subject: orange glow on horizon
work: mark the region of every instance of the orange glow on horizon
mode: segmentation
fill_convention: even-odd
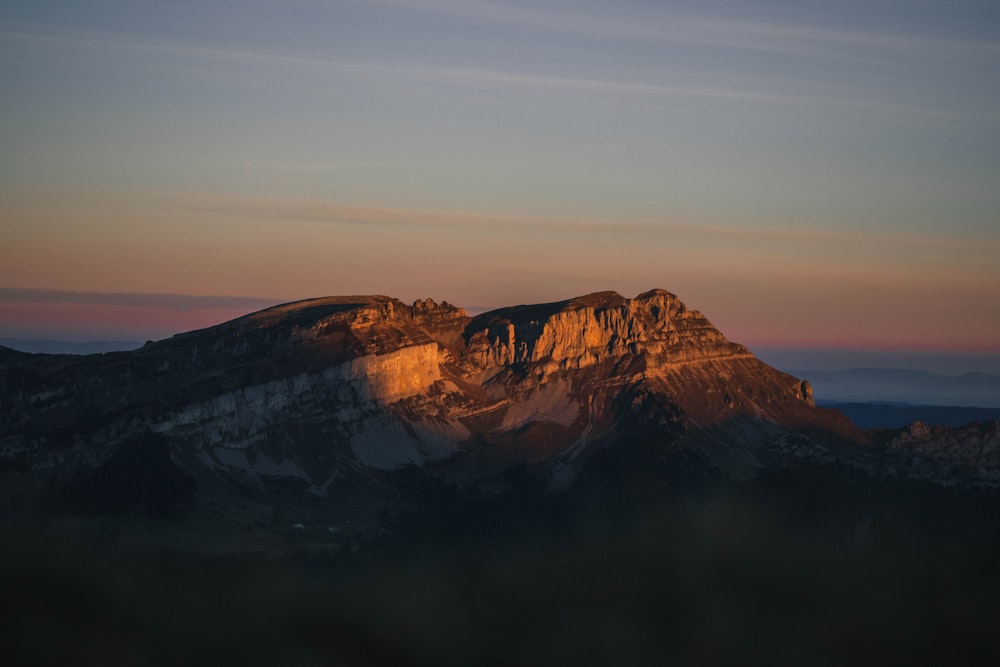
[[[179,333],[209,327],[244,315],[248,311],[236,309],[203,309],[181,310],[157,307],[116,306],[97,304],[59,303],[55,304],[13,303],[0,303],[0,336],[10,338],[48,338],[60,340],[135,340],[160,339]]]
[[[0,253],[0,286],[114,292],[251,295],[281,301],[326,295],[383,294],[407,301],[427,297],[480,309],[552,301],[610,289],[629,297],[652,288],[665,288],[708,317],[729,338],[743,344],[898,349],[998,350],[1000,338],[1000,243],[997,239],[943,238],[928,234],[819,230],[800,225],[749,226],[734,223],[639,220],[578,220],[450,211],[405,211],[382,207],[224,195],[172,193],[96,193],[14,195],[0,213],[5,238]],[[0,302],[0,323],[4,331],[153,332],[164,335],[220,323],[254,308],[189,311],[48,303],[36,306]]]

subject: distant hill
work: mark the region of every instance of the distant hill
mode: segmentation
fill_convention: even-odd
[[[129,351],[137,349],[142,346],[142,342],[130,341],[92,341],[84,342],[53,340],[43,340],[12,338],[0,338],[0,345],[22,352],[52,354],[76,354],[81,355],[121,351]]]
[[[833,408],[847,416],[856,426],[866,429],[894,429],[904,427],[914,422],[921,422],[938,426],[960,427],[975,422],[983,422],[991,420],[1000,420],[1000,408],[986,408],[951,406],[920,405],[901,403],[888,403],[878,402],[862,403],[858,402],[844,403],[828,401],[817,401],[817,405]]]
[[[914,370],[865,368],[836,371],[794,370],[786,371],[811,382],[814,396],[818,401],[849,403],[865,403],[880,402],[987,408],[1000,408],[1000,376],[978,372],[959,375],[941,375]]]

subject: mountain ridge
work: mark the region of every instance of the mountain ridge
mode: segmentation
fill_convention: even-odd
[[[556,302],[513,306],[473,316],[452,304],[425,299],[410,304],[382,295],[323,297],[278,305],[214,326],[151,342],[134,351],[82,356],[0,352],[0,509],[60,507],[69,512],[139,502],[134,477],[150,480],[144,506],[202,517],[223,513],[229,523],[270,525],[280,506],[290,503],[313,522],[378,526],[386,509],[398,512],[420,500],[409,491],[414,468],[424,480],[440,479],[494,493],[511,485],[505,471],[518,465],[550,491],[588,485],[616,466],[638,487],[654,489],[683,470],[702,479],[749,479],[794,461],[823,466],[837,463],[868,474],[887,475],[899,468],[893,456],[917,445],[872,449],[872,438],[836,411],[816,407],[809,383],[766,365],[667,290],[650,290],[630,299],[609,291]],[[939,445],[955,452],[957,439],[934,432],[920,433],[919,452],[930,463],[906,465],[908,476],[944,480],[954,473],[988,485],[1000,479],[991,444],[957,468],[926,454]],[[993,431],[969,433],[992,443]]]

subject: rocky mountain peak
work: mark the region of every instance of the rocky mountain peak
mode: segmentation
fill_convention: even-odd
[[[429,335],[436,340],[447,346],[453,346],[460,338],[459,334],[469,319],[465,310],[444,301],[437,303],[432,299],[417,299],[410,309],[410,316],[415,324],[426,329]]]
[[[649,369],[719,358],[750,357],[745,347],[731,343],[697,311],[690,310],[673,294],[664,290],[651,290],[629,300],[614,292],[600,292],[560,302],[500,309],[475,317],[466,328],[464,334],[473,362],[482,368],[531,363],[555,364],[562,369],[587,367],[613,357],[629,355],[643,360]]]
[[[316,336],[332,330],[348,330],[358,332],[371,327],[405,327],[411,325],[433,328],[463,325],[467,317],[465,310],[444,301],[438,303],[429,298],[416,300],[411,306],[397,299],[380,295],[360,296],[344,296],[316,298],[284,304],[253,313],[221,327],[233,325],[241,330],[279,328],[311,332]]]

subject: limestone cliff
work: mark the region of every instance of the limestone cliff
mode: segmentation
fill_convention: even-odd
[[[582,410],[589,425],[613,411],[612,401],[620,392],[641,387],[665,398],[676,410],[676,420],[685,427],[704,427],[741,414],[781,422],[807,423],[818,420],[826,427],[848,435],[852,428],[845,421],[814,409],[810,385],[761,363],[744,346],[731,342],[699,312],[688,308],[673,293],[654,289],[629,300],[613,292],[598,293],[561,302],[507,308],[484,314],[470,321],[464,332],[470,371],[489,388],[502,385],[502,394],[526,395],[525,389],[551,381],[562,382]]]
[[[628,300],[612,292],[600,293],[556,303],[508,308],[485,314],[473,320],[465,330],[472,361],[483,368],[550,361],[562,369],[580,369],[616,356],[629,355],[642,358],[651,372],[674,365],[702,362],[712,359],[751,358],[751,354],[741,345],[731,343],[697,311],[690,310],[674,295],[663,290],[653,290]]]

